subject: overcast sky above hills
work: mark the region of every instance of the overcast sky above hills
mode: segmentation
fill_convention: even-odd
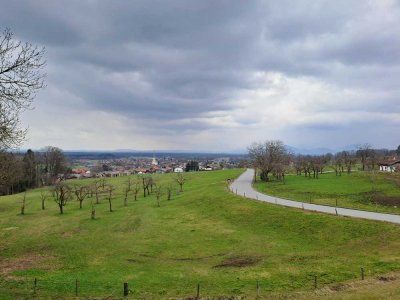
[[[339,148],[368,141],[377,147],[397,147],[400,121],[400,10],[399,1],[188,1],[82,1],[12,1],[0,0],[0,28],[9,27],[19,39],[47,47],[47,88],[39,93],[34,103],[36,109],[23,113],[23,122],[29,129],[29,140],[22,146],[36,148],[51,144],[66,149],[168,149],[230,151],[246,148],[251,142],[269,139],[280,139],[292,146],[306,148],[318,147]]]

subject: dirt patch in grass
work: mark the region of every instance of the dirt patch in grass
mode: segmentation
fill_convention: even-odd
[[[377,279],[382,282],[387,282],[396,280],[396,277],[392,276],[378,276]]]
[[[257,257],[243,256],[238,256],[240,257],[235,257],[229,258],[225,260],[220,264],[214,266],[213,268],[217,268],[234,267],[244,267],[256,265],[261,259]]]
[[[340,283],[329,287],[332,291],[337,292],[343,291],[349,289],[351,286],[347,284],[344,284]]]
[[[69,231],[62,232],[62,236],[65,237],[71,237],[79,233],[80,233],[81,229],[82,228],[76,227],[78,228],[75,228]]]
[[[42,270],[53,270],[57,267],[57,263],[55,263],[55,258],[51,256],[40,255],[32,254],[26,254],[26,255],[16,258],[0,260],[0,274],[8,278],[14,278],[11,274],[17,271],[22,271],[35,268]]]
[[[400,197],[395,197],[387,196],[383,194],[380,192],[375,192],[369,191],[371,192],[367,192],[361,193],[363,201],[361,202],[366,203],[375,203],[386,206],[396,206],[400,207]]]
[[[400,197],[392,197],[386,196],[378,195],[373,198],[376,203],[387,206],[396,206],[400,207]]]
[[[224,256],[226,254],[222,253],[217,254],[208,256],[200,257],[193,257],[177,258],[173,258],[173,260],[178,261],[195,261],[208,259],[216,257]]]

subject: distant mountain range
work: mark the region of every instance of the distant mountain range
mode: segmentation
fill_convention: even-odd
[[[118,158],[131,156],[144,157],[150,157],[154,156],[159,157],[164,157],[168,156],[173,157],[212,157],[235,156],[247,155],[247,149],[239,149],[231,151],[222,152],[206,151],[175,150],[155,150],[151,151],[147,150],[121,149],[117,149],[115,150],[64,150],[65,154],[70,157],[80,157],[82,158],[89,157],[114,158]],[[321,148],[302,148],[286,145],[287,149],[294,154],[313,155],[317,155],[329,153],[333,154],[344,150],[349,151],[356,150],[358,145],[351,145],[338,149],[319,147]],[[27,149],[19,149],[18,153],[25,153]]]

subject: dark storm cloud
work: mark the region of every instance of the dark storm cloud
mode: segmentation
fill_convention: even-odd
[[[53,101],[68,101],[67,95],[74,95],[81,100],[78,105],[84,110],[108,111],[130,118],[145,119],[154,130],[169,129],[179,131],[180,127],[202,130],[218,125],[203,119],[211,113],[221,111],[228,113],[235,107],[238,96],[259,89],[268,89],[264,81],[255,79],[254,73],[275,72],[291,78],[310,77],[320,81],[322,86],[328,85],[347,90],[355,90],[367,96],[362,104],[349,105],[333,103],[326,103],[312,109],[324,113],[328,111],[351,111],[375,109],[381,113],[400,109],[397,100],[399,95],[398,80],[400,73],[400,14],[398,1],[387,1],[367,3],[363,1],[156,1],[1,1],[3,8],[0,12],[0,27],[10,27],[19,38],[46,46],[49,70],[47,85],[56,86],[67,98],[45,99],[49,104]],[[194,118],[182,127],[180,120]],[[248,118],[243,118],[243,127],[248,125]]]

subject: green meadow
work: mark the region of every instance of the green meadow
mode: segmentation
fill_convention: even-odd
[[[67,203],[64,214],[60,215],[54,200],[46,201],[46,210],[41,210],[40,189],[27,192],[26,214],[20,216],[21,194],[0,198],[0,299],[69,299],[74,298],[76,279],[79,283],[78,295],[83,298],[110,299],[122,298],[123,282],[129,282],[130,298],[150,299],[194,297],[199,283],[201,297],[256,297],[258,280],[260,297],[289,297],[297,295],[315,296],[314,281],[317,275],[317,289],[329,289],[330,293],[339,293],[338,284],[360,281],[360,267],[364,267],[366,280],[374,280],[378,276],[400,270],[400,226],[392,224],[333,216],[282,207],[242,198],[227,191],[225,179],[238,177],[244,171],[238,169],[224,171],[188,173],[183,192],[179,192],[178,184],[169,202],[164,195],[158,208],[154,194],[144,198],[141,193],[136,202],[130,194],[128,206],[124,207],[123,188],[126,176],[107,180],[117,186],[117,192],[113,201],[113,212],[109,212],[107,200],[103,199],[96,207],[96,221],[90,218],[91,208],[89,199],[85,200],[81,210],[76,199]],[[174,181],[175,174],[153,175],[159,185]],[[76,180],[69,184],[88,184],[91,180]],[[36,295],[32,293],[35,277],[37,281]],[[323,183],[323,178],[309,182]],[[288,175],[287,187],[291,180]]]
[[[337,176],[331,172],[321,174],[317,179],[294,175],[292,174],[285,176],[285,181],[271,181],[267,183],[259,181],[254,184],[254,187],[261,192],[271,195],[281,197],[288,199],[319,204],[372,211],[387,213],[400,214],[400,174],[396,173],[372,172],[360,172],[354,171],[349,174],[343,172],[342,176]]]

